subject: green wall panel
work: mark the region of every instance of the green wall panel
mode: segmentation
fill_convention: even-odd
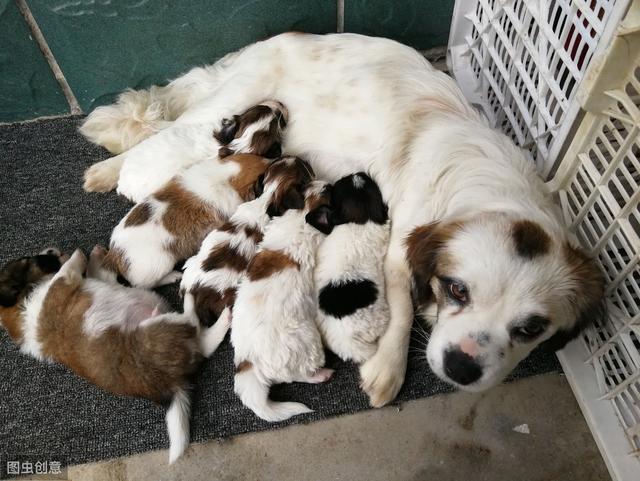
[[[0,122],[8,122],[28,119],[40,116],[62,114],[70,112],[66,100],[37,45],[30,37],[30,31],[13,0],[0,0]]]
[[[218,58],[251,42],[288,30],[297,30],[318,33],[336,31],[336,3],[331,0],[262,0],[258,1],[210,0],[55,0],[28,0],[29,5],[52,51],[80,104],[85,111],[90,111],[95,106],[111,102],[117,93],[126,87],[137,88],[163,82],[184,72],[192,66],[211,63]]]
[[[426,49],[447,44],[454,3],[454,0],[345,0],[345,31],[391,38],[419,49]]]

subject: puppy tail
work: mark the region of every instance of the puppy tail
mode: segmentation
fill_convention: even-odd
[[[269,392],[269,385],[261,381],[256,374],[255,368],[250,366],[235,374],[234,390],[244,405],[253,411],[260,418],[270,422],[282,421],[296,415],[314,412],[304,404],[292,402],[276,402],[269,400],[268,396]]]
[[[184,389],[180,389],[175,393],[166,415],[166,422],[170,444],[169,453],[169,464],[174,463],[183,453],[189,445],[190,437],[190,415],[191,405],[188,393]]]
[[[124,152],[169,124],[165,119],[165,110],[160,93],[164,87],[152,87],[147,90],[127,90],[120,94],[116,102],[111,105],[98,107],[88,115],[79,130],[90,141],[104,147],[115,154]]]

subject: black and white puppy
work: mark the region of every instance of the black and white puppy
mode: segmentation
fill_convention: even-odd
[[[357,173],[342,178],[333,185],[330,222],[334,227],[332,232],[323,242],[318,250],[315,274],[315,282],[319,303],[317,322],[326,346],[343,359],[361,363],[369,359],[376,352],[378,339],[386,329],[389,317],[389,310],[385,294],[384,258],[389,240],[390,226],[387,207],[376,183],[366,173]]]

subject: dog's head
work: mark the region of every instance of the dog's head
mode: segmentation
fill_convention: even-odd
[[[383,224],[388,221],[388,210],[378,186],[367,174],[360,172],[342,178],[333,185],[331,203],[332,210],[331,215],[331,221],[334,226],[349,223],[364,224],[368,222]]]
[[[419,311],[434,326],[426,352],[429,365],[439,377],[465,390],[480,391],[499,383],[517,364],[539,345],[550,350],[560,349],[590,323],[605,315],[604,280],[595,263],[579,250],[556,238],[536,222],[497,214],[485,214],[475,218],[452,222],[441,222],[415,228],[407,239],[407,256],[413,275],[413,296]]]
[[[315,174],[309,163],[297,157],[289,156],[277,160],[270,165],[262,176],[257,181],[254,188],[256,195],[264,195],[268,196],[267,214],[271,217],[281,216],[289,209],[303,209],[305,205],[305,190],[307,186],[313,179]]]
[[[281,154],[281,145],[282,131],[286,125],[288,113],[284,105],[276,101],[266,101],[249,109],[243,113],[229,118],[223,119],[221,128],[212,134],[222,146],[219,150],[219,157],[223,158],[235,153],[248,153],[263,156],[269,158],[278,158]]]
[[[22,257],[8,263],[0,272],[0,306],[5,307],[11,307],[15,305],[29,293],[33,287],[46,277],[58,271],[65,259],[57,249],[53,248],[48,248],[37,255],[29,257]]]

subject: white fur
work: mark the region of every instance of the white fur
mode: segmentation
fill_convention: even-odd
[[[318,177],[332,180],[362,169],[372,174],[389,205],[392,224],[391,240],[385,262],[386,287],[391,317],[376,354],[361,367],[362,384],[374,406],[380,406],[394,399],[404,380],[413,310],[411,300],[411,273],[407,262],[405,242],[407,235],[414,227],[436,221],[448,221],[463,215],[472,217],[490,211],[508,213],[538,222],[558,242],[564,241],[566,235],[551,199],[530,163],[509,138],[491,129],[466,100],[451,78],[435,69],[416,51],[393,41],[350,34],[318,36],[312,35],[285,34],[252,45],[228,57],[208,70],[185,75],[185,84],[172,83],[162,90],[162,97],[179,106],[167,120],[174,121],[164,132],[178,131],[188,125],[218,121],[229,112],[239,111],[265,98],[276,98],[288,106],[290,119],[283,145],[283,151],[309,159]],[[139,144],[141,150],[150,141],[152,137]],[[121,128],[114,123],[108,130]]]
[[[384,332],[388,323],[389,311],[385,295],[384,272],[384,259],[389,239],[390,223],[382,225],[372,222],[368,222],[362,225],[351,223],[336,226],[328,237],[322,242],[317,254],[317,265],[314,275],[317,294],[324,287],[331,283],[338,285],[342,282],[357,280],[370,280],[376,285],[378,292],[377,298],[374,303],[351,314],[338,318],[326,313],[320,308],[318,312],[317,322],[326,346],[343,359],[361,363],[369,359],[376,352],[378,339]]]
[[[24,309],[22,329],[23,339],[21,347],[21,351],[25,354],[30,355],[40,360],[45,360],[42,353],[42,346],[38,334],[39,318],[42,306],[52,280],[52,277],[37,286],[31,293],[24,304]]]
[[[273,250],[285,253],[299,264],[299,268],[288,267],[264,279],[253,280],[246,278],[239,287],[233,312],[233,323],[231,338],[235,351],[234,359],[237,366],[246,361],[252,364],[251,368],[235,375],[235,391],[243,403],[263,419],[270,421],[281,421],[293,415],[308,411],[305,405],[291,404],[281,405],[268,400],[269,386],[276,383],[293,382],[316,382],[324,364],[325,357],[320,334],[314,321],[316,306],[313,288],[313,273],[316,250],[324,235],[305,221],[306,210],[289,210],[280,217],[274,218],[266,227],[263,240],[259,247],[257,255],[266,250]]]
[[[183,453],[189,445],[190,437],[190,421],[191,405],[189,396],[185,391],[180,390],[175,393],[169,408],[166,413],[166,424],[170,443],[169,454],[169,464],[173,464]]]

